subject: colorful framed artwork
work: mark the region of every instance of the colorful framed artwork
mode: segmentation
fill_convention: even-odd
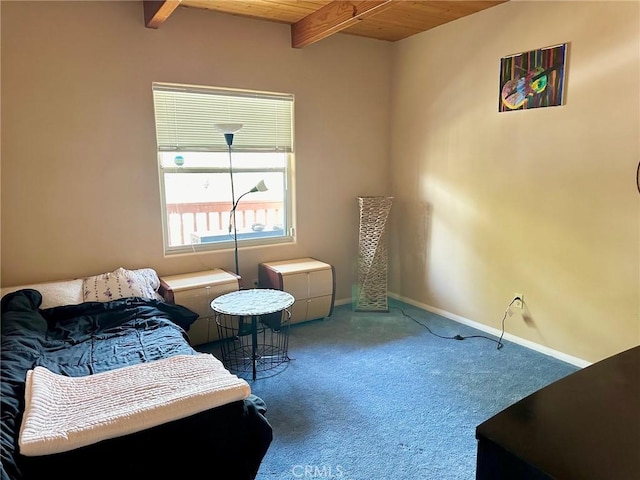
[[[567,43],[525,52],[501,58],[500,69],[499,112],[537,108],[562,105],[564,100],[565,80],[565,64],[567,48]]]

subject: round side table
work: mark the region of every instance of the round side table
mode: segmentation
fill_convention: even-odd
[[[236,291],[219,296],[211,302],[211,307],[214,312],[222,346],[222,363],[231,370],[246,370],[250,367],[254,381],[259,367],[263,370],[273,368],[288,360],[287,352],[288,346],[288,330],[290,313],[287,309],[296,301],[292,295],[283,291],[271,289],[249,289]],[[245,340],[250,336],[250,343]]]

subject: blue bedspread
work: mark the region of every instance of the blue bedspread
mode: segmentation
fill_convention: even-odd
[[[224,454],[215,443],[227,440],[218,430],[227,428],[230,438],[238,428],[247,438],[238,438],[238,442],[251,442],[246,452],[251,469],[232,478],[253,478],[271,440],[271,428],[263,415],[266,409],[261,399],[252,395],[245,401],[199,414],[198,420],[188,419],[129,436],[137,439],[123,437],[67,453],[40,457],[25,457],[19,454],[18,435],[24,408],[24,391],[26,372],[39,364],[56,373],[71,376],[84,376],[133,364],[151,361],[179,354],[194,354],[198,353],[189,345],[187,331],[198,315],[182,306],[134,297],[104,303],[92,302],[40,310],[41,296],[39,292],[26,289],[7,295],[2,299],[1,344],[1,402],[2,422],[1,441],[2,479],[47,478],[57,470],[66,479],[74,476],[69,460],[99,459],[103,464],[95,473],[83,472],[77,478],[105,478],[115,474],[119,478],[162,478],[152,476],[166,471],[167,466],[155,467],[161,458],[146,458],[167,445],[162,435],[181,436],[183,445],[172,445],[171,454],[185,449],[183,454],[190,456],[195,445],[186,450],[188,444],[200,442],[215,442],[207,445],[207,452],[217,449]],[[139,468],[111,469],[104,462],[104,452],[121,460],[139,460]],[[136,446],[135,454],[129,451],[132,440]],[[191,423],[185,431],[180,425]],[[140,439],[144,439],[144,447],[140,448]],[[178,459],[182,464],[187,459]]]

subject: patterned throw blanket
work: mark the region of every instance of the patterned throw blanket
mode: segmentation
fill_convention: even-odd
[[[19,437],[20,453],[27,456],[36,456],[64,452],[112,438],[128,434],[192,415],[222,405],[247,398],[251,392],[248,383],[227,371],[219,360],[208,354],[178,355],[150,362],[133,365],[82,377],[71,377],[55,374],[40,365],[28,371],[25,395],[26,406]]]

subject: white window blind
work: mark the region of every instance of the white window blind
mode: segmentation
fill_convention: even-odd
[[[234,151],[293,152],[293,95],[212,88],[195,87],[180,85],[153,83],[153,90],[158,150],[163,151],[207,151],[211,152],[227,151],[228,147],[222,134],[216,130],[214,125],[220,123],[241,123],[244,127],[234,136],[233,147]]]

